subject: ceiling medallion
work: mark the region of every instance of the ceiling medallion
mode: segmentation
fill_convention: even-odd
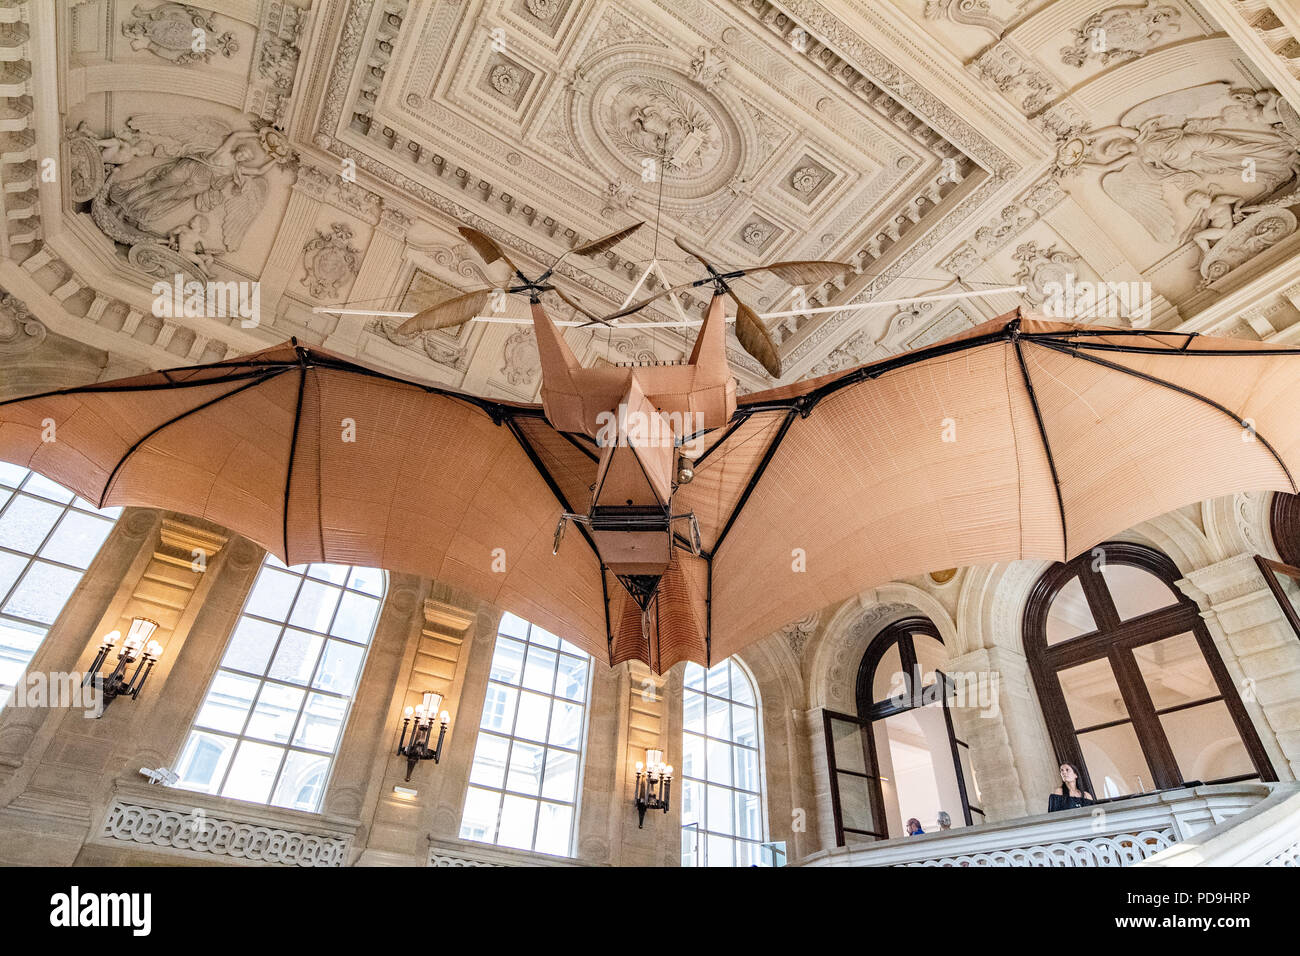
[[[695,83],[687,74],[659,63],[625,55],[582,68],[591,83],[591,94],[571,101],[577,141],[596,167],[608,173],[608,182],[625,181],[631,172],[633,180],[653,182],[662,170],[665,196],[683,199],[706,197],[722,189],[741,171],[748,151],[738,118],[719,95]]]

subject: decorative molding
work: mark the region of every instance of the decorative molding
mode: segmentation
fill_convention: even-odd
[[[121,24],[122,35],[130,40],[132,50],[138,52],[147,50],[156,56],[178,66],[186,66],[209,63],[218,53],[229,59],[239,50],[239,46],[231,32],[218,33],[214,15],[187,4],[168,2],[149,9],[140,4],[133,7],[131,18],[124,18]],[[201,45],[196,42],[198,37],[204,38]]]
[[[1156,830],[1144,830],[1136,833],[1033,845],[1004,850],[996,850],[896,864],[903,867],[959,867],[982,866],[1019,867],[1120,867],[1131,866],[1175,844],[1176,838],[1172,826]]]
[[[285,829],[223,817],[197,810],[190,812],[172,808],[153,807],[114,798],[100,831],[101,838],[122,842],[283,866],[318,867],[339,867],[344,866],[349,843],[346,838],[325,833]]]
[[[350,243],[354,233],[345,222],[333,222],[328,232],[317,229],[315,237],[307,242],[302,249],[304,273],[300,280],[313,298],[322,299],[336,295],[341,285],[356,275],[360,266],[361,252]]]
[[[1060,49],[1062,63],[1081,68],[1090,60],[1096,59],[1103,67],[1132,60],[1151,50],[1171,34],[1179,32],[1181,12],[1177,7],[1147,0],[1144,6],[1115,6],[1089,16],[1074,32],[1071,45]]]

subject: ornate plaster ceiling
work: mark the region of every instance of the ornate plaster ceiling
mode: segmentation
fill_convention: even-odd
[[[728,263],[835,257],[858,266],[846,279],[805,291],[807,308],[1019,282],[1033,306],[1050,280],[1150,284],[1150,324],[1288,341],[1300,338],[1300,271],[1292,196],[1300,169],[1300,27],[1288,6],[1264,1],[924,0],[225,0],[210,7],[144,0],[27,0],[0,9],[7,114],[0,118],[0,198],[8,228],[0,239],[0,284],[16,306],[0,309],[0,353],[26,355],[57,337],[101,350],[112,370],[216,360],[294,336],[410,375],[507,398],[532,400],[541,382],[529,328],[477,325],[403,338],[391,319],[313,313],[331,303],[407,310],[503,276],[480,262],[454,231],[462,223],[487,231],[530,262],[547,263],[573,244],[642,218],[652,225],[596,262],[562,266],[567,287],[593,308],[617,308],[654,256],[671,282],[693,275],[669,237],[679,235]],[[790,381],[932,342],[1022,303],[1011,295],[896,309],[801,314],[771,321]],[[260,320],[158,314],[150,286],[175,274],[258,283]],[[682,357],[690,336],[671,331],[574,332],[570,341],[585,362]],[[796,307],[796,291],[774,279],[748,285],[749,300],[768,312]],[[767,386],[768,378],[733,342],[742,391]]]

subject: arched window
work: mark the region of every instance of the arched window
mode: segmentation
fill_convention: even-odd
[[[28,469],[0,462],[0,709],[8,702],[23,672],[109,534],[122,509],[118,508],[99,509],[61,486]]]
[[[507,612],[499,625],[460,830],[460,838],[562,856],[572,855],[585,747],[586,713],[590,675],[590,658],[583,650]]]
[[[869,644],[860,663],[856,691],[858,716],[825,712],[825,726],[838,844],[906,836],[906,821],[914,817],[926,833],[940,829],[939,816],[944,813],[953,828],[985,822],[966,744],[955,732],[949,703],[954,699],[966,706],[990,706],[986,687],[942,670],[947,654],[937,627],[926,617],[912,616],[888,624]]]
[[[706,670],[693,662],[686,665],[683,694],[683,745],[681,763],[681,801],[683,834],[682,865],[713,866],[762,866],[761,849],[766,830],[762,799],[762,771],[759,704],[751,678],[733,657]]]
[[[1193,782],[1211,783],[1276,777],[1196,606],[1174,584],[1182,575],[1164,554],[1135,544],[1111,542],[1048,570],[1031,591],[1024,622],[1025,650],[1058,759],[1078,765],[1087,789],[1100,800]],[[1047,781],[1044,790],[1053,789],[1060,781]]]
[[[268,553],[184,745],[177,768],[180,787],[248,801],[314,812],[319,808],[351,702],[379,616],[387,577],[378,569],[322,564],[288,568]]]

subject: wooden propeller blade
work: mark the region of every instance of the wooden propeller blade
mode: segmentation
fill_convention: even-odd
[[[566,294],[557,287],[552,287],[552,291],[566,304],[573,308],[580,314],[589,320],[603,323],[605,320],[594,315],[575,299]]]
[[[570,251],[574,254],[584,256],[592,256],[605,251],[635,232],[643,226],[645,222],[638,222],[633,225],[574,248]]]
[[[499,244],[489,236],[482,232],[471,227],[461,226],[457,229],[461,235],[474,249],[486,264],[491,264],[498,260],[504,261],[514,273],[519,271]]]
[[[742,302],[731,289],[727,287],[727,293],[735,303],[737,307],[735,330],[738,340],[746,352],[757,360],[773,378],[779,378],[781,374],[781,360],[775,343],[762,321],[754,311]]]
[[[673,241],[677,246],[690,255],[697,259],[707,267],[712,268],[711,264],[706,260],[701,252],[686,243],[679,236],[674,236]]]
[[[666,288],[636,303],[630,305],[616,312],[603,317],[602,321],[607,321],[626,316],[639,311],[653,302],[665,297],[696,286],[696,282],[689,282]]]
[[[400,334],[410,334],[461,325],[479,313],[490,298],[494,290],[490,289],[483,289],[467,293],[445,301],[422,311],[403,322],[396,331]]]
[[[746,269],[747,274],[757,272],[769,272],[791,285],[798,286],[819,284],[842,275],[853,270],[853,266],[842,262],[819,260],[804,260],[800,261],[783,261]]]

